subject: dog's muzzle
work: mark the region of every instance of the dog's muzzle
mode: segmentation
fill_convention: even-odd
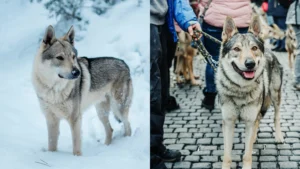
[[[59,77],[65,79],[75,79],[79,77],[80,73],[80,72],[77,68],[73,68],[70,74],[66,77],[62,76],[63,75],[58,74]]]
[[[255,70],[252,69],[255,67],[255,62],[253,67],[253,65],[251,62],[251,66],[248,66],[253,68],[251,69],[250,69],[247,67],[249,70],[245,71],[240,70],[237,65],[233,62],[232,61],[232,65],[235,71],[241,75],[244,79],[248,80],[252,80],[255,76]]]

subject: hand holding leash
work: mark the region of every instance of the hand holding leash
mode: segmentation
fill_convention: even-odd
[[[201,38],[202,34],[200,32],[201,30],[200,24],[197,22],[193,23],[192,22],[188,28],[188,32],[192,37],[194,40],[199,40]],[[198,31],[199,33],[195,34],[195,31]]]

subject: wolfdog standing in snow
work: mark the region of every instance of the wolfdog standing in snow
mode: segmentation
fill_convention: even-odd
[[[95,105],[100,121],[103,123],[106,134],[105,144],[111,144],[113,128],[112,130],[108,117],[111,108],[115,118],[124,123],[125,132],[125,136],[131,136],[131,128],[128,119],[129,110],[132,100],[133,90],[131,77],[129,68],[126,63],[122,60],[110,57],[89,58],[83,57],[77,57],[77,51],[74,46],[74,39],[75,33],[72,26],[67,34],[60,38],[56,38],[53,27],[49,26],[46,31],[33,65],[33,72],[32,77],[33,83],[41,108],[45,115],[48,129],[48,151],[56,151],[59,133],[59,124],[61,119],[66,119],[70,126],[72,134],[73,150],[73,155],[81,155],[81,134],[82,112],[91,105]]]

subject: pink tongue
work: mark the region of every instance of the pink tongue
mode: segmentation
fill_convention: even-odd
[[[243,72],[243,75],[247,78],[254,78],[255,74],[255,72],[254,71],[251,71],[247,72]]]

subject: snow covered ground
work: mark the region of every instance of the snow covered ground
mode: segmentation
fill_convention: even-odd
[[[47,130],[45,120],[38,103],[31,81],[31,73],[33,60],[39,45],[39,41],[48,25],[57,23],[55,19],[49,19],[47,10],[40,4],[32,4],[28,1],[20,0],[9,1],[3,0],[0,4],[0,78],[0,164],[2,169],[41,169],[45,168],[64,169],[145,169],[149,168],[149,130],[149,92],[150,88],[149,83],[149,4],[146,0],[137,8],[137,1],[128,0],[115,6],[101,17],[91,13],[87,13],[90,24],[83,40],[75,43],[77,49],[80,55],[92,57],[99,56],[114,56],[124,59],[130,67],[133,75],[134,97],[129,119],[132,126],[132,137],[123,138],[123,126],[117,122],[112,116],[110,118],[114,132],[113,141],[110,146],[104,145],[105,132],[102,125],[99,121],[94,108],[92,107],[84,113],[82,129],[82,148],[83,156],[73,156],[72,151],[71,133],[67,122],[61,121],[60,134],[57,152],[47,152]]]

